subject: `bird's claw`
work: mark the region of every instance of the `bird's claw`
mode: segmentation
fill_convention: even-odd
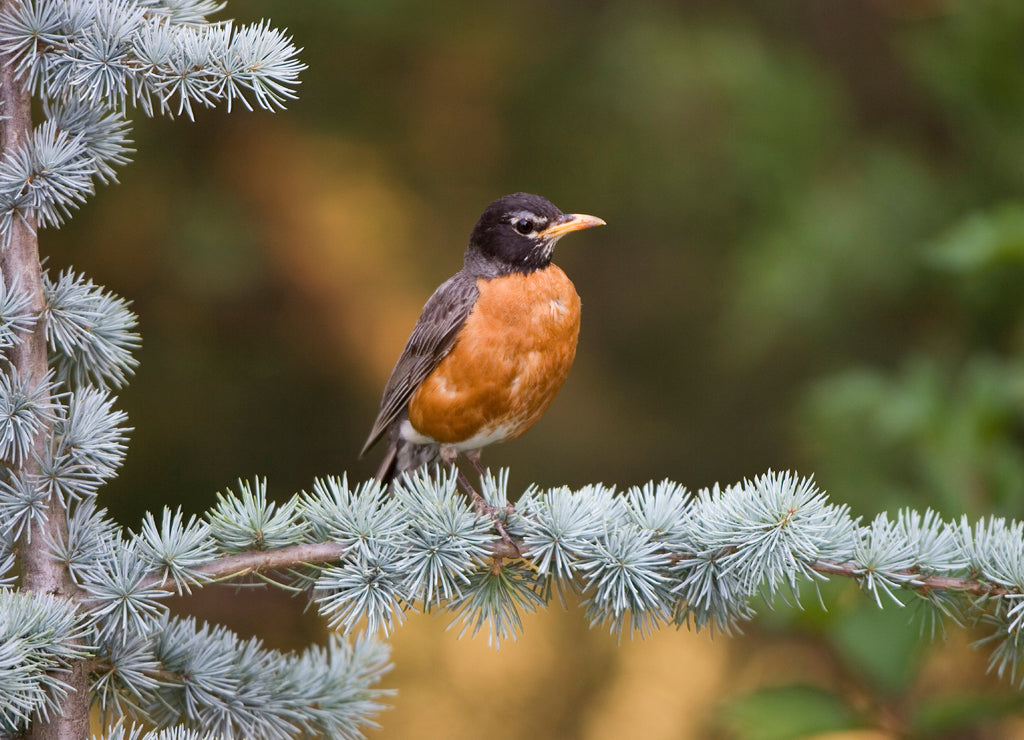
[[[504,543],[510,547],[521,557],[522,553],[519,547],[512,539],[508,533],[500,514],[503,510],[506,516],[515,512],[511,504],[506,503],[505,507],[497,507],[489,505],[483,497],[471,484],[461,471],[457,471],[458,478],[469,498],[477,514],[481,516],[489,516],[495,529]]]

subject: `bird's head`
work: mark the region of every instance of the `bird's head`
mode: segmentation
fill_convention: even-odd
[[[555,245],[560,238],[569,232],[606,224],[602,219],[584,214],[565,214],[542,196],[525,193],[515,193],[495,200],[484,211],[472,232],[466,254],[466,266],[475,274],[485,277],[490,277],[517,272],[527,273],[547,267],[550,263]]]

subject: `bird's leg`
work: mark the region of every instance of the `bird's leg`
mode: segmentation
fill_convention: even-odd
[[[490,508],[481,494],[477,492],[463,472],[457,466],[453,464],[459,482],[465,492],[466,492],[478,513],[487,513]]]
[[[442,461],[456,471],[457,479],[471,500],[477,513],[489,515],[495,528],[502,540],[519,553],[519,549],[508,534],[503,522],[498,515],[498,509],[487,504],[486,500],[475,489],[456,463],[458,452],[454,447],[442,446],[441,453]],[[484,473],[479,461],[480,455],[480,449],[465,452],[464,457],[468,460],[482,477]]]
[[[508,534],[503,522],[499,517],[497,508],[489,505],[481,494],[477,492],[463,472],[453,463],[457,475],[457,479],[469,496],[478,514],[485,514],[490,517],[495,528],[502,540],[518,553],[519,549]]]
[[[486,501],[475,489],[456,463],[458,452],[457,448],[453,445],[441,445],[440,454],[443,465],[455,471],[459,483],[462,487],[464,491],[469,497],[474,507],[478,513],[486,513],[487,507]]]
[[[480,461],[482,448],[476,448],[478,449],[469,450],[464,453],[464,457],[469,461],[481,478],[485,475],[485,471]]]
[[[476,449],[467,451],[463,453],[465,458],[471,463],[482,480],[486,473],[480,461],[482,448],[478,448]],[[514,513],[514,507],[506,501],[505,508],[506,515],[510,515]]]

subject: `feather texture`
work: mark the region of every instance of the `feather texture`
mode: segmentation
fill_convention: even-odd
[[[474,307],[478,296],[476,279],[463,269],[440,286],[427,302],[409,339],[386,384],[379,413],[361,453],[365,454],[384,434],[401,415],[412,395],[425,378],[429,375],[452,349],[459,331]]]

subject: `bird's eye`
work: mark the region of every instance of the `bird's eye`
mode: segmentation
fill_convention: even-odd
[[[530,219],[522,218],[514,222],[514,227],[517,232],[523,235],[531,233],[535,228],[533,223]]]

